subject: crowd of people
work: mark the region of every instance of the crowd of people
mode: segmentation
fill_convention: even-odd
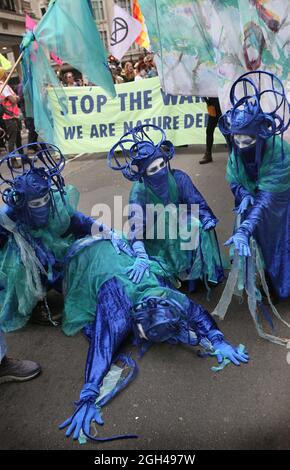
[[[37,142],[38,136],[35,130],[33,118],[26,116],[25,105],[21,81],[18,86],[14,88],[7,84],[2,92],[0,103],[0,151],[11,153],[14,149],[22,146],[22,139],[21,132],[25,127],[28,133],[27,140],[29,144]],[[115,84],[125,83],[150,78],[157,76],[157,71],[153,56],[154,55],[150,53],[140,55],[138,60],[134,63],[129,61],[120,62],[112,56],[108,56],[108,62],[112,75]],[[66,87],[81,86],[93,86],[94,84],[90,82],[76,72],[70,71],[63,73],[60,69],[56,72],[62,86]],[[5,70],[0,67],[0,87],[4,84],[7,74]],[[19,167],[19,162],[15,159],[11,162],[15,168]],[[28,149],[32,151],[36,149],[32,147]],[[24,126],[22,124],[23,120]]]
[[[119,84],[141,80],[147,78],[152,78],[158,75],[156,66],[153,55],[150,53],[140,55],[137,61],[118,61],[115,57],[111,56],[108,57],[108,63],[115,84]],[[72,71],[70,71],[63,74],[59,73],[58,75],[62,85],[66,87],[79,86],[90,86],[95,85]]]
[[[156,66],[154,61],[153,54],[149,53],[140,55],[138,60],[134,63],[131,61],[126,61],[121,63],[112,56],[109,57],[109,65],[113,78],[115,84],[119,84],[141,80],[147,78],[152,78],[158,75]]]

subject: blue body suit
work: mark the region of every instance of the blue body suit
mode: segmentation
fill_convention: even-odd
[[[223,278],[223,269],[217,240],[214,230],[204,230],[205,225],[210,222],[215,226],[218,220],[201,194],[194,185],[190,177],[185,172],[173,168],[164,178],[168,179],[164,185],[167,190],[167,200],[161,199],[149,185],[151,177],[143,182],[135,182],[130,193],[129,204],[129,213],[130,231],[128,237],[133,244],[136,239],[143,240],[146,251],[149,256],[157,256],[164,260],[170,268],[172,274],[182,280],[194,280],[206,278],[214,282],[220,282]],[[164,239],[155,238],[151,239],[147,237],[147,233],[149,222],[146,216],[146,204],[160,204],[164,206],[168,204],[174,205],[177,210],[177,217],[180,217],[180,205],[185,205],[187,216],[182,218],[182,224],[190,230],[197,228],[199,241],[194,249],[181,250],[182,235],[181,219],[178,219],[178,239],[170,239],[167,232]],[[191,205],[198,205],[199,214],[195,213]],[[141,206],[141,212],[135,210],[136,205]],[[155,219],[155,226],[158,224]]]
[[[248,151],[246,156],[232,153],[229,159],[227,167],[227,179],[230,183],[235,199],[235,206],[238,207],[242,200],[248,193],[254,197],[254,204],[243,214],[241,226],[249,235],[253,235],[261,249],[266,272],[277,295],[282,299],[287,299],[290,295],[290,145],[284,141],[284,158],[281,157],[281,137],[275,137],[275,146],[273,155],[273,137],[265,142],[262,160],[259,171],[255,164],[255,152]]]
[[[76,240],[90,234],[94,220],[77,211],[78,192],[72,187],[68,187],[65,204],[63,202],[59,194],[55,194],[56,212],[50,214],[47,225],[43,228],[28,228],[23,219],[22,211],[5,206],[1,208],[0,215],[0,268],[1,272],[0,281],[0,326],[5,333],[25,326],[30,317],[33,308],[42,297],[31,291],[27,276],[29,259],[25,267],[21,259],[19,248],[16,243],[13,235],[6,226],[8,217],[8,225],[15,223],[18,230],[23,233],[26,240],[47,274],[41,273],[41,282],[43,289],[43,293],[52,288],[62,292],[62,285],[64,274],[64,263],[67,251]]]

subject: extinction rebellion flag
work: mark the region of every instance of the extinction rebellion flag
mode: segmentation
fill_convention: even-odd
[[[114,6],[114,16],[112,24],[112,32],[110,46],[109,50],[112,55],[120,61],[124,55],[128,50],[132,44],[142,31],[142,26],[140,22],[127,13],[127,11],[121,8],[116,4]]]

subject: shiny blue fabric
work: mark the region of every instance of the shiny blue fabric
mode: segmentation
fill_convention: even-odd
[[[178,188],[178,204],[186,204],[188,213],[191,214],[191,204],[199,204],[199,215],[202,225],[206,224],[210,220],[216,223],[219,221],[215,216],[202,195],[194,185],[190,177],[182,170],[174,169],[171,170]],[[133,243],[137,239],[143,239],[146,232],[146,204],[151,201],[146,200],[146,195],[136,192],[136,196],[135,199],[131,198],[129,202],[130,205],[135,204],[140,205],[142,209],[144,217],[140,222],[136,219],[136,214],[129,211],[129,220],[134,216],[134,226],[130,226],[130,231],[128,237]]]
[[[25,230],[25,225],[23,225],[23,229],[21,232],[33,248],[35,251],[36,255],[45,269],[45,270],[49,272],[49,278],[42,276],[42,280],[47,290],[54,289],[61,293],[62,291],[62,284],[64,273],[64,264],[68,257],[62,260],[57,259],[53,252],[47,249],[41,239],[33,237],[28,230]],[[76,240],[91,235],[91,227],[94,221],[95,220],[81,213],[82,212],[75,211],[71,218],[71,222],[69,228],[62,236],[64,238],[70,235],[74,236]],[[1,209],[14,221],[18,221],[24,223],[25,217],[20,209],[5,206]],[[5,228],[0,225],[0,250],[4,247],[11,235]],[[69,252],[74,256],[79,250],[78,246],[74,243]],[[54,217],[58,217],[56,213]]]
[[[290,252],[289,248],[290,244],[290,189],[281,193],[272,193],[261,191],[258,192],[255,198],[255,203],[245,216],[241,225],[241,227],[254,237],[261,248],[265,264],[266,271],[279,298],[284,299],[290,297]]]
[[[64,235],[64,237],[70,234],[74,234],[76,238],[81,238],[86,236],[87,235],[91,235],[91,228],[93,224],[95,221],[94,219],[78,211],[75,211],[75,212],[71,218],[71,222],[68,230]]]
[[[122,344],[130,333],[134,331],[134,323],[131,313],[132,303],[126,294],[120,282],[113,278],[103,284],[99,292],[96,316],[94,324],[87,325],[84,330],[87,337],[90,343],[85,372],[85,390],[89,382],[93,386],[97,396],[101,384],[111,365],[119,351]],[[177,337],[170,338],[167,342],[176,344],[178,342],[194,345],[198,345],[202,338],[218,336],[222,340],[224,335],[219,331],[215,322],[206,310],[201,305],[197,304],[189,298],[187,303],[188,307],[182,314],[180,331],[183,330],[184,335],[179,334],[179,341]],[[160,280],[160,286],[166,285],[164,280]],[[189,329],[195,334],[195,339],[189,333]]]
[[[137,366],[131,357],[120,354],[120,348],[130,333],[135,334],[135,343],[144,353],[144,343],[147,343],[147,350],[151,342],[140,338],[132,312],[132,302],[126,293],[121,282],[114,277],[103,284],[99,291],[95,320],[84,328],[84,332],[90,343],[87,357],[85,373],[85,382],[80,394],[80,400],[76,403],[77,407],[72,417],[62,424],[60,428],[67,426],[75,419],[86,436],[92,440],[103,441],[136,437],[135,435],[125,435],[106,437],[92,437],[89,431],[90,420],[84,410],[93,407],[93,411],[101,417],[101,407],[105,404],[124,388],[135,376],[137,372]],[[214,320],[202,307],[184,296],[183,310],[180,305],[178,320],[179,327],[166,342],[173,344],[182,343],[193,346],[208,341],[219,343],[224,342],[224,336],[218,329]],[[99,400],[100,389],[113,364],[121,360],[124,366],[122,373],[128,369],[132,369],[120,381]],[[161,287],[171,288],[164,279],[159,278],[158,282]],[[168,297],[168,301],[175,305],[174,294],[174,289],[172,289],[172,299]],[[160,313],[159,317],[166,314],[165,310]],[[99,419],[98,423],[103,424]]]
[[[283,164],[276,156],[272,163],[272,168],[269,168],[266,178],[265,177],[266,171],[263,170],[263,158],[261,169],[256,176],[248,165],[249,162],[251,168],[253,161],[249,159],[240,158],[238,163],[235,167],[236,171],[230,179],[231,189],[235,198],[235,205],[237,208],[245,195],[252,194],[255,199],[254,205],[249,208],[242,216],[242,222],[240,229],[249,236],[253,235],[261,248],[265,265],[265,269],[277,294],[282,299],[287,299],[290,295],[290,252],[289,248],[290,244],[290,177],[289,168],[287,162],[289,157],[290,147],[285,141],[284,147],[287,152],[285,156],[285,165],[283,173]],[[284,191],[274,191],[278,186],[273,187],[273,192],[260,190],[259,189],[266,181],[270,182],[270,173],[273,179],[288,188]],[[245,167],[247,178],[247,190],[241,182],[242,180],[238,170],[241,165]],[[266,144],[265,151],[270,152],[273,144],[271,138]],[[275,153],[282,147],[276,145]],[[228,158],[235,158],[233,155]],[[268,188],[272,188],[271,184]]]

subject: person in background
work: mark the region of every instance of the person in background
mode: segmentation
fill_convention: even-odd
[[[37,142],[38,140],[38,135],[35,129],[33,117],[27,117],[26,114],[25,105],[25,101],[23,93],[23,86],[22,82],[20,82],[17,88],[17,95],[19,96],[19,100],[18,104],[24,118],[24,120],[25,126],[28,132],[28,144],[32,144]],[[36,145],[32,145],[29,149],[29,153],[33,153],[38,150],[38,146]]]
[[[216,126],[217,128],[218,121],[221,115],[221,110],[218,98],[208,98],[204,97],[207,105],[208,115],[208,119],[206,131],[206,151],[204,156],[198,163],[203,164],[209,163],[213,161],[212,156],[212,148],[214,140],[214,133]]]
[[[69,87],[78,86],[78,83],[76,81],[74,76],[72,72],[67,72],[64,76],[64,81],[63,79],[64,86]]]
[[[10,154],[15,148],[20,148],[22,144],[21,137],[21,129],[20,110],[18,106],[19,97],[14,92],[11,87],[7,84],[2,91],[0,98],[0,103],[2,107],[2,111],[3,113],[2,118],[5,123],[6,130],[8,138],[8,150]],[[2,88],[6,78],[6,71],[2,68],[0,68],[0,87]],[[12,166],[15,168],[19,168],[20,164],[15,157],[12,160]],[[22,150],[19,151],[22,153]]]
[[[40,365],[34,362],[26,360],[21,360],[9,358],[6,356],[7,350],[7,346],[4,334],[0,331],[0,383],[13,382],[11,381],[20,382],[27,381],[35,377],[40,374],[41,370]]]
[[[115,84],[119,84],[124,83],[124,81],[121,75],[121,68],[114,65],[113,64],[110,68],[112,74],[113,80]]]
[[[136,68],[136,72],[135,81],[142,80],[146,78],[147,78],[147,68],[145,64],[146,63],[139,63]]]
[[[131,62],[126,62],[124,68],[123,72],[121,76],[122,77],[124,82],[131,82],[135,80],[135,75],[133,66]]]
[[[144,59],[144,62],[146,66],[147,70],[146,78],[152,78],[158,75],[155,63],[154,62],[153,55],[151,54],[147,54]]]

